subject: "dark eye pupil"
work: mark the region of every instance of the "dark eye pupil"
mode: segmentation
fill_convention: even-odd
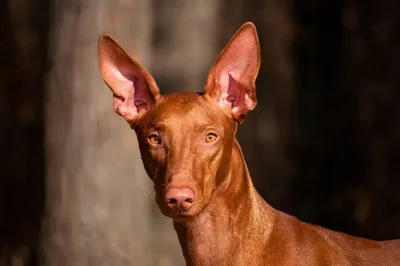
[[[207,137],[207,141],[211,141],[210,142],[214,140],[216,136],[213,134],[208,134]]]

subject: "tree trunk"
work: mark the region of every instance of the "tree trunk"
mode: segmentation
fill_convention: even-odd
[[[48,84],[46,114],[46,150],[47,170],[46,221],[44,225],[43,250],[43,261],[45,265],[151,265],[158,254],[153,254],[151,245],[150,216],[154,200],[149,180],[143,170],[135,136],[126,123],[114,113],[112,106],[112,95],[101,79],[98,69],[97,52],[97,39],[101,33],[109,33],[117,39],[130,51],[134,51],[144,66],[149,66],[152,22],[150,1],[144,0],[120,1],[78,1],[66,0],[53,2],[50,56],[51,62]]]
[[[155,54],[154,75],[163,93],[181,91],[197,91],[201,92],[203,90],[207,75],[219,52],[219,47],[217,47],[218,33],[219,12],[220,0],[214,0],[170,1],[159,0],[154,0],[154,10],[156,19],[154,40],[155,50]]]

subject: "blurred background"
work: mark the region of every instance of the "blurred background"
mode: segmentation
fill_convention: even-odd
[[[171,221],[161,216],[153,200],[152,185],[143,170],[135,136],[124,120],[113,113],[111,93],[101,79],[97,64],[97,39],[101,33],[111,34],[153,74],[163,93],[188,90],[201,91],[208,71],[221,50],[241,24],[250,19],[258,28],[262,52],[262,67],[257,83],[258,107],[248,115],[238,134],[256,187],[272,206],[296,216],[303,220],[359,236],[382,240],[400,238],[400,23],[398,18],[399,0],[290,0],[170,0],[6,0],[0,2],[1,55],[0,68],[0,265],[183,265],[182,255]]]

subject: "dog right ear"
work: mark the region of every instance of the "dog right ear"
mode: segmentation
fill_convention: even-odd
[[[143,115],[151,108],[155,105],[156,101],[161,98],[159,90],[152,76],[132,58],[124,50],[113,38],[107,35],[103,35],[99,37],[98,46],[98,50],[99,68],[103,79],[107,85],[113,92],[113,104],[115,112],[124,118],[128,123],[133,128]]]

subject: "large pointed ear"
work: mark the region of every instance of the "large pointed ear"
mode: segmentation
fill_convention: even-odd
[[[158,88],[153,78],[149,73],[127,54],[123,48],[111,37],[107,35],[103,35],[99,37],[98,46],[98,52],[99,66],[102,77],[106,84],[113,91],[113,102],[114,110],[128,122],[133,128],[147,110],[152,107],[161,96]]]
[[[222,51],[219,57],[209,73],[205,89],[205,96],[217,102],[219,106],[229,113],[238,123],[242,123],[245,115],[256,107],[257,103],[255,85],[255,81],[257,77],[260,65],[260,51],[259,42],[255,26],[251,22],[247,22],[238,30],[227,45]]]

